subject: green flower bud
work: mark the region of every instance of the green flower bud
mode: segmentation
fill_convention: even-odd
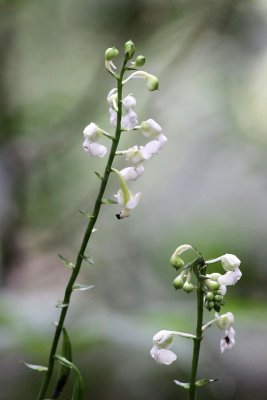
[[[221,301],[223,297],[222,295],[215,295],[214,299],[216,300],[214,301]]]
[[[205,282],[208,287],[211,291],[215,291],[216,290],[220,287],[219,283],[210,279],[207,279]]]
[[[211,300],[208,304],[210,310],[214,308],[215,303],[212,301]]]
[[[140,67],[144,65],[146,60],[144,56],[140,55],[136,58],[135,63],[135,65],[136,67]]]
[[[174,253],[171,258],[170,260],[170,264],[177,270],[183,267],[184,266],[184,262],[179,256]]]
[[[183,286],[183,290],[188,293],[192,292],[194,289],[194,285],[190,282],[186,281]]]
[[[108,48],[105,53],[105,59],[106,61],[110,61],[119,55],[119,51],[114,47],[110,48]]]
[[[130,59],[133,57],[133,56],[135,52],[135,48],[134,43],[130,40],[125,43],[125,54],[129,60]]]
[[[147,76],[147,86],[150,91],[154,91],[158,89],[159,85],[159,81],[157,77],[153,75],[149,74]]]
[[[213,300],[214,296],[215,295],[211,292],[207,292],[206,296],[204,297],[208,300]]]
[[[175,278],[173,282],[173,287],[174,285],[175,289],[181,289],[183,287],[184,283],[184,279],[182,275],[181,274],[179,275]]]

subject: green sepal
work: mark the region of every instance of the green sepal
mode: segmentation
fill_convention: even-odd
[[[103,204],[117,204],[117,201],[116,201],[112,199],[107,198],[109,199],[102,199],[101,202]]]
[[[94,265],[94,261],[92,257],[84,255],[81,255],[81,258],[88,263],[92,265]]]
[[[71,362],[64,357],[55,354],[54,358],[61,364],[71,369],[75,372],[76,376],[73,394],[72,396],[72,400],[83,400],[84,398],[84,383],[80,372],[78,368]]]
[[[131,198],[129,190],[126,182],[118,170],[114,168],[112,168],[112,171],[115,172],[118,178],[122,194],[123,199],[123,203],[125,206],[130,199]]]
[[[212,383],[216,381],[218,381],[218,379],[202,379],[195,382],[195,384],[196,387],[201,387],[208,384]]]
[[[21,362],[27,367],[31,369],[35,370],[39,372],[45,372],[49,369],[47,367],[39,365],[31,364],[27,363],[24,361]]]
[[[60,254],[58,254],[58,256],[67,268],[72,269],[75,267],[75,264],[71,262],[70,262],[64,257]]]
[[[91,216],[89,213],[79,209],[78,212],[79,210],[79,214],[80,213],[87,218],[90,219],[94,218],[94,216]]]
[[[95,171],[94,170],[95,175],[101,180],[103,180],[104,179],[103,174],[102,176],[99,172]]]
[[[71,371],[69,367],[61,363],[58,375],[56,386],[54,390],[53,399],[57,399],[59,397],[63,390],[68,380]],[[69,336],[65,327],[63,327],[62,330],[62,356],[66,359],[71,362],[72,360],[72,351],[71,342]]]
[[[190,383],[187,383],[181,382],[178,380],[174,380],[174,383],[179,386],[180,386],[186,390],[189,390],[190,386]]]
[[[74,284],[72,288],[72,290],[81,291],[88,290],[94,287],[94,285],[89,286],[91,285],[75,284]]]

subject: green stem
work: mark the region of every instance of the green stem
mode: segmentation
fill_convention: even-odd
[[[202,338],[203,313],[204,307],[204,301],[203,280],[199,280],[199,272],[197,266],[194,271],[198,279],[197,300],[197,315],[196,338],[192,340],[194,340],[193,352],[191,368],[190,382],[189,393],[189,400],[196,400],[196,387],[195,385],[198,365],[200,350]],[[202,271],[204,276],[206,273],[206,267]]]
[[[121,128],[122,108],[122,89],[123,85],[122,83],[124,74],[126,70],[126,65],[127,61],[125,58],[120,74],[117,79],[118,103],[117,122],[116,129],[104,174],[96,201],[94,207],[93,212],[84,235],[80,249],[78,253],[75,265],[65,290],[63,304],[68,304],[61,311],[59,320],[56,329],[50,352],[47,371],[40,390],[37,400],[41,400],[45,399],[48,387],[50,383],[53,373],[55,360],[54,356],[55,356],[61,334],[66,316],[68,310],[72,292],[72,289],[77,277],[79,274],[83,259],[84,254],[88,243],[99,214],[102,203],[102,200],[108,181],[116,151],[118,146],[122,130]]]

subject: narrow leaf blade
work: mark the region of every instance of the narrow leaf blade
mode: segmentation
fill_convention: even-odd
[[[90,219],[94,218],[95,217],[91,215],[87,212],[80,209],[78,210],[79,212],[80,213],[87,218]]]
[[[94,287],[94,285],[88,285],[78,284],[74,284],[72,288],[72,290],[81,291],[88,290]]]
[[[27,363],[23,361],[22,361],[25,366],[31,369],[35,370],[39,372],[45,372],[49,369],[48,368],[44,366],[38,365]]]
[[[94,170],[95,175],[101,180],[103,180],[104,176],[103,178],[103,174],[102,176],[99,172],[95,171]]]
[[[60,254],[58,254],[58,256],[66,267],[70,269],[73,269],[75,266],[73,263],[68,261],[65,257]]]
[[[178,380],[174,380],[174,383],[179,386],[182,387],[187,390],[190,388],[190,383],[187,383],[181,382]]]
[[[109,198],[105,198],[107,199],[102,199],[101,203],[106,205],[107,204],[118,204],[117,201],[114,200]]]
[[[218,379],[202,379],[200,380],[199,380],[195,382],[195,386],[200,387],[201,387],[208,384],[212,383],[216,381],[218,381]]]
[[[82,255],[81,258],[88,263],[92,265],[94,265],[94,261],[92,257],[84,255]]]

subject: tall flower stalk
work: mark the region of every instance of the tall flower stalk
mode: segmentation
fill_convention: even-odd
[[[188,400],[195,400],[197,388],[216,381],[216,379],[203,379],[197,380],[197,376],[201,344],[206,329],[215,324],[225,332],[220,342],[220,349],[221,353],[232,348],[235,343],[235,331],[233,327],[234,318],[233,314],[229,312],[220,315],[221,307],[225,305],[224,297],[228,286],[234,285],[241,278],[242,274],[239,268],[240,264],[240,260],[234,255],[230,254],[226,254],[215,259],[205,261],[201,253],[191,245],[186,244],[178,247],[173,254],[170,260],[171,265],[180,272],[173,282],[175,289],[182,289],[187,293],[196,292],[197,302],[197,318],[195,334],[164,330],[159,331],[153,338],[153,346],[150,352],[153,359],[160,364],[169,365],[176,361],[177,357],[175,353],[170,350],[174,337],[177,336],[185,337],[193,340],[193,350],[189,382],[182,382],[178,380],[174,380],[175,384],[188,391]],[[216,273],[207,274],[208,266],[217,262],[221,262],[226,274]],[[197,257],[191,262],[185,264],[181,256],[185,251],[192,251]],[[203,325],[205,307],[209,312],[215,310],[215,318]]]
[[[92,286],[77,284],[76,280],[79,275],[83,261],[92,261],[84,254],[98,218],[102,204],[110,204],[117,203],[123,209],[116,215],[119,220],[129,216],[131,210],[135,208],[140,201],[141,193],[133,194],[128,187],[128,181],[136,180],[144,171],[143,162],[156,154],[167,140],[161,131],[161,127],[152,119],[143,122],[138,126],[137,114],[133,110],[136,104],[135,98],[131,94],[123,98],[123,87],[130,80],[136,77],[136,69],[145,64],[145,58],[139,55],[134,62],[130,62],[134,55],[135,49],[133,42],[128,40],[125,44],[124,60],[118,74],[113,60],[120,54],[116,48],[108,48],[105,54],[105,65],[107,70],[115,79],[117,83],[116,87],[109,92],[107,100],[109,105],[110,123],[115,129],[115,134],[113,135],[105,131],[92,122],[83,130],[84,137],[83,148],[90,156],[103,158],[107,152],[107,147],[99,143],[104,137],[112,141],[111,147],[103,175],[96,173],[101,182],[92,213],[82,212],[89,220],[75,263],[70,263],[61,256],[62,260],[71,271],[70,277],[65,290],[64,299],[56,306],[61,308],[59,319],[57,323],[48,361],[47,367],[25,363],[28,367],[46,373],[37,399],[42,400],[46,398],[53,377],[55,373],[55,362],[59,363],[60,373],[52,397],[54,399],[59,398],[68,378],[70,371],[75,373],[75,382],[72,399],[84,399],[84,386],[80,371],[72,361],[72,354],[71,341],[64,325],[69,308],[73,291],[90,289]],[[153,137],[152,141],[143,146],[135,146],[127,150],[117,151],[122,133],[132,131],[142,131],[146,137]],[[120,188],[114,199],[103,199],[110,175],[113,171],[117,175]],[[116,155],[126,154],[126,160],[133,165],[119,171],[112,166]],[[158,89],[158,81],[156,77],[141,70],[141,75],[145,80],[150,91]],[[60,339],[62,339],[62,350],[58,350]],[[125,79],[126,71],[131,71],[131,75]]]

